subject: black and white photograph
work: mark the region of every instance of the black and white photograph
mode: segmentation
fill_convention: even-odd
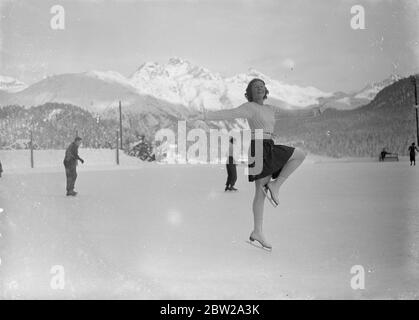
[[[239,306],[233,314],[258,315],[257,302],[272,300],[419,300],[419,154],[418,92],[419,88],[419,0],[11,0],[0,0],[0,300],[146,300],[177,301],[217,300],[218,307],[180,309],[163,303],[156,316],[232,313],[222,301],[254,301],[256,305]]]

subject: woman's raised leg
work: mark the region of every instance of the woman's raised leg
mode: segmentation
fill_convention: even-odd
[[[283,167],[278,177],[274,180],[268,183],[268,185],[276,202],[279,203],[278,197],[280,188],[282,185],[295,170],[301,165],[304,160],[306,156],[305,152],[296,147],[291,157]]]

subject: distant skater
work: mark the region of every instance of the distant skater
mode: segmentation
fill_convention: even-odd
[[[3,170],[1,160],[0,162],[0,177],[2,177],[2,174]]]
[[[75,183],[77,176],[76,165],[77,167],[77,161],[81,161],[82,165],[85,161],[79,157],[78,153],[78,149],[81,144],[82,139],[80,137],[76,137],[74,141],[70,144],[66,151],[64,161],[63,161],[65,168],[67,182],[66,184],[67,196],[75,196],[78,194],[74,190]]]
[[[267,99],[268,91],[263,80],[259,79],[253,79],[248,84],[245,95],[248,101],[238,107],[233,109],[216,111],[206,113],[195,118],[195,120],[230,120],[238,118],[247,119],[251,132],[251,142],[249,150],[249,182],[255,182],[255,193],[253,201],[254,228],[250,235],[249,240],[252,242],[256,241],[260,243],[263,248],[270,249],[272,248],[271,244],[267,241],[262,230],[263,222],[264,203],[266,196],[275,208],[279,203],[279,192],[282,185],[288,178],[302,163],[306,156],[304,152],[298,148],[283,145],[275,144],[273,138],[273,133],[276,120],[284,117],[307,116],[315,116],[320,113],[320,108],[316,108],[304,110],[293,111],[281,109],[273,106],[264,104],[264,100]],[[263,130],[263,138],[256,143],[257,136],[254,131],[258,129]],[[263,167],[258,173],[256,162],[257,159],[263,160]],[[264,146],[257,155],[255,151],[258,145]],[[251,164],[251,158],[255,160]]]
[[[391,154],[391,153],[386,151],[386,148],[383,148],[380,154],[380,161],[384,161],[385,158],[387,154]]]
[[[235,140],[232,136],[229,141],[229,147],[227,161],[226,167],[227,171],[227,179],[226,184],[225,191],[237,191],[237,190],[234,186],[237,180],[237,172],[236,165],[233,153],[234,153],[234,147],[233,145]]]
[[[415,166],[416,162],[415,164],[416,151],[419,151],[419,149],[416,147],[414,141],[409,148],[408,147],[410,158],[410,166]]]

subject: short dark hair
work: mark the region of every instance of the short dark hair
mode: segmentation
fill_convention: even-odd
[[[82,138],[77,136],[74,141],[77,141],[75,142],[80,141],[82,140]]]
[[[269,90],[266,88],[266,84],[265,83],[262,79],[257,78],[253,78],[249,83],[246,89],[245,97],[246,97],[249,102],[251,102],[253,101],[252,92],[252,86],[255,82],[259,81],[263,83],[265,87],[265,94],[263,98],[264,100],[267,99],[267,95],[269,94]]]

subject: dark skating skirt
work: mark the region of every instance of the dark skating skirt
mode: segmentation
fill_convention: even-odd
[[[250,146],[249,162],[248,166],[249,170],[248,178],[250,183],[258,179],[270,176],[274,179],[278,177],[283,167],[292,155],[295,149],[294,147],[282,145],[275,145],[273,139],[265,139],[256,141],[252,138]]]

